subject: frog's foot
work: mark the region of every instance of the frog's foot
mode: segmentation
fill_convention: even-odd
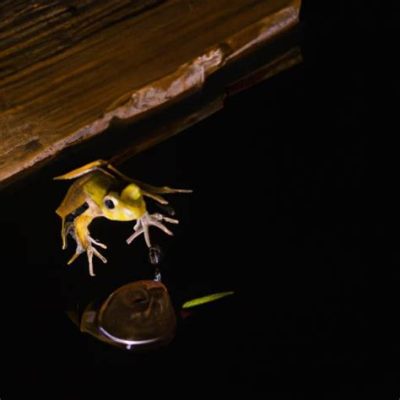
[[[145,213],[137,222],[134,228],[134,233],[127,239],[127,243],[129,244],[143,233],[147,247],[151,248],[151,242],[150,238],[149,227],[152,226],[156,227],[161,230],[168,235],[172,236],[173,234],[162,222],[177,224],[180,222],[176,219],[170,218],[158,213],[151,214]]]
[[[96,245],[104,249],[108,248],[107,247],[106,245],[93,239],[94,238],[90,238],[90,243],[91,243],[86,250],[87,254],[88,261],[89,267],[89,272],[90,276],[95,276],[94,270],[93,267],[93,255],[100,259],[103,263],[107,263],[107,259],[93,246]]]
[[[69,265],[76,260],[77,257],[84,252],[86,252],[88,260],[89,268],[89,272],[90,276],[95,276],[93,265],[93,255],[100,259],[103,263],[107,263],[107,259],[93,246],[95,245],[106,250],[107,246],[106,245],[96,240],[89,236],[87,238],[87,243],[85,247],[81,243],[77,242],[77,246],[75,254],[72,257],[67,264]]]

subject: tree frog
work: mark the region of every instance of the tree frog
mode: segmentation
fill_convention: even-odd
[[[90,275],[94,277],[93,262],[93,255],[99,258],[104,264],[108,261],[95,246],[106,249],[106,245],[92,238],[88,228],[93,219],[101,217],[116,221],[135,221],[134,232],[127,240],[128,245],[143,233],[147,247],[151,248],[151,243],[149,231],[150,226],[156,227],[169,235],[173,234],[162,222],[176,224],[180,221],[170,218],[159,213],[149,214],[146,207],[145,196],[163,204],[168,204],[167,200],[160,195],[174,193],[190,193],[192,190],[171,188],[166,186],[158,187],[132,179],[123,174],[105,160],[97,160],[63,175],[53,178],[57,180],[66,180],[77,179],[71,186],[56,212],[62,218],[62,228],[61,233],[63,250],[67,248],[67,236],[71,234],[77,245],[75,253],[67,264],[71,264],[83,252],[87,253]]]

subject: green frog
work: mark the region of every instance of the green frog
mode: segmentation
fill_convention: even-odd
[[[143,234],[147,247],[152,248],[149,227],[154,226],[169,235],[174,235],[163,223],[169,223],[176,224],[180,222],[176,219],[168,217],[160,213],[149,214],[147,210],[145,198],[150,198],[166,206],[169,202],[161,195],[175,193],[189,193],[193,191],[186,189],[176,189],[165,186],[159,187],[138,181],[126,176],[105,160],[97,160],[53,179],[60,180],[77,179],[70,187],[62,202],[55,212],[62,218],[61,236],[63,249],[67,248],[67,238],[70,234],[76,242],[76,249],[75,253],[68,262],[68,265],[75,261],[80,254],[86,252],[89,266],[89,275],[95,276],[93,265],[93,255],[106,264],[107,260],[97,248],[107,249],[106,245],[92,238],[89,231],[89,226],[94,219],[100,217],[115,221],[135,221],[134,232],[127,240],[128,245],[139,236]]]

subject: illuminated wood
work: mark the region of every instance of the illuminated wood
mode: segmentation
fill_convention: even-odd
[[[202,87],[208,76],[231,62],[247,55],[250,51],[297,23],[300,0],[148,0],[134,1],[122,0],[50,1],[6,0],[1,2],[0,11],[0,181],[8,179],[40,161],[50,158],[66,147],[87,139],[105,130],[113,118],[132,119]]]

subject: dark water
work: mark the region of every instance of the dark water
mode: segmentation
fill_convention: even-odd
[[[315,393],[321,398],[398,398],[400,394],[398,309],[400,280],[399,256],[398,155],[391,118],[396,110],[387,96],[396,90],[393,65],[385,63],[385,75],[379,72],[393,36],[391,23],[386,24],[384,43],[377,40],[379,14],[373,7],[338,3],[334,10],[307,3],[303,13],[302,46],[305,63],[227,101],[224,110],[178,136],[120,165],[126,174],[150,183],[193,188],[194,194],[169,196],[181,222],[172,239],[159,234],[155,237],[166,253],[161,272],[177,307],[185,299],[213,291],[236,290],[236,295],[197,311],[179,325],[177,337],[169,347],[146,355],[121,352],[80,333],[63,312],[70,303],[83,303],[128,281],[153,277],[143,239],[126,246],[125,239],[131,234],[132,224],[98,220],[91,227],[93,235],[109,245],[107,266],[95,261],[96,279],[89,278],[85,256],[68,269],[65,264],[73,249],[62,252],[59,239],[60,221],[54,212],[69,185],[50,178],[79,165],[80,154],[57,161],[4,192],[1,198],[1,354],[0,399],[26,398],[26,390],[31,397],[64,399],[119,398],[158,394],[187,396],[260,392],[273,399],[306,398]]]

